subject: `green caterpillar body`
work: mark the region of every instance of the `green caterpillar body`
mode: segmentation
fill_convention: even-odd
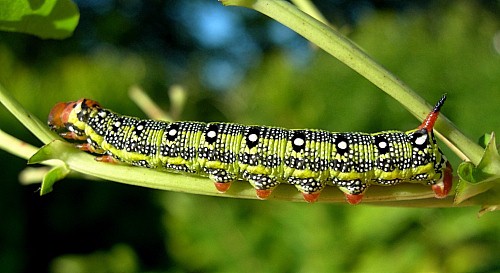
[[[325,185],[335,186],[342,190],[350,203],[358,203],[369,185],[393,185],[405,182],[432,185],[438,197],[445,197],[451,186],[451,178],[442,179],[448,175],[449,164],[437,145],[433,132],[422,124],[420,128],[404,132],[396,131],[386,131],[372,134],[355,132],[341,133],[318,130],[293,130],[264,126],[249,126],[231,123],[173,122],[146,120],[120,115],[101,107],[94,101],[83,99],[77,101],[55,105],[49,117],[49,125],[65,138],[87,142],[78,146],[83,150],[101,154],[110,161],[116,160],[138,166],[208,176],[214,181],[219,191],[226,191],[233,180],[245,180],[251,183],[260,198],[266,198],[277,185],[284,183],[295,185],[308,202],[315,202]],[[440,106],[433,113],[432,128]],[[441,179],[445,180],[445,185],[437,183]]]

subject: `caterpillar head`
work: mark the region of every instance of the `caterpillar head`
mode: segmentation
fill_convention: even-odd
[[[83,140],[87,138],[84,134],[85,126],[85,122],[92,109],[100,108],[99,103],[95,101],[86,99],[80,99],[80,100],[68,102],[62,102],[55,105],[50,111],[48,119],[48,125],[50,129],[56,132],[64,138],[76,140]]]

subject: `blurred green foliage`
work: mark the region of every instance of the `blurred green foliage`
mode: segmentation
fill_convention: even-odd
[[[0,30],[27,33],[43,38],[62,39],[71,36],[78,23],[79,17],[78,7],[70,0],[48,0],[46,1],[0,1]]]
[[[53,193],[43,197],[37,196],[37,185],[20,186],[16,177],[25,165],[24,161],[0,151],[0,158],[4,172],[3,187],[0,193],[0,272],[130,272],[139,271],[172,272],[490,272],[500,271],[500,223],[495,212],[476,219],[477,208],[416,209],[258,201],[208,197],[138,188],[112,183],[102,183],[79,180],[67,180],[56,185]],[[190,99],[182,117],[187,120],[216,120],[297,128],[319,128],[335,131],[362,131],[373,132],[388,129],[406,130],[419,124],[410,114],[364,79],[328,55],[312,48],[313,55],[306,63],[296,64],[281,47],[269,48],[240,84],[225,93],[210,92],[202,83],[199,70],[204,59],[195,54],[188,56],[187,68],[176,82],[164,81],[179,72],[169,70],[155,56],[107,45],[88,52],[70,53],[50,61],[22,60],[9,45],[0,41],[0,82],[32,113],[44,120],[55,102],[87,97],[101,102],[104,106],[124,114],[143,116],[127,97],[127,89],[133,84],[141,84],[162,107],[169,105],[166,91],[168,84],[179,83],[187,87]],[[457,3],[401,13],[378,11],[363,17],[355,28],[346,31],[349,37],[431,103],[447,91],[449,99],[442,112],[472,139],[479,138],[483,134],[500,128],[498,115],[500,76],[500,56],[498,51],[499,19],[485,8],[469,2]],[[2,107],[0,111],[1,129],[32,143],[37,143]],[[455,166],[460,162],[449,150],[445,149]]]

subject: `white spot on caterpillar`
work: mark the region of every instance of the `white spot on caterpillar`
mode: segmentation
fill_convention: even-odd
[[[168,135],[171,136],[175,136],[177,134],[177,130],[175,129],[171,129],[170,131],[169,129]]]
[[[347,143],[344,141],[342,141],[338,143],[337,146],[339,149],[343,150],[347,148]]]
[[[138,125],[136,129],[139,130],[139,131],[144,129],[144,126],[143,125],[139,125],[139,127]]]
[[[117,120],[114,124],[115,127],[120,127],[121,125],[122,124],[118,121]]]
[[[105,118],[107,116],[106,112],[102,111],[97,114],[102,118]]]
[[[216,132],[212,130],[213,131],[209,131],[207,134],[208,139],[209,138],[213,138],[216,137]]]
[[[415,140],[415,144],[420,145],[424,144],[425,143],[427,139],[427,135],[423,134],[425,135],[420,136]]]
[[[254,142],[258,140],[258,136],[255,134],[250,134],[248,137],[248,139],[250,142]]]
[[[378,144],[379,148],[383,149],[387,147],[387,143],[382,141],[383,142],[379,142]]]
[[[303,146],[305,142],[304,139],[300,138],[296,138],[293,143],[294,145],[299,147]]]

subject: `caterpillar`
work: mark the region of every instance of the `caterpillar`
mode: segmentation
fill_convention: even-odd
[[[348,203],[355,204],[360,202],[368,187],[372,185],[390,186],[405,182],[431,186],[437,198],[445,198],[452,187],[452,167],[437,145],[433,132],[434,125],[446,98],[445,94],[418,128],[407,131],[385,131],[374,133],[348,132],[330,132],[322,130],[297,129],[291,130],[277,127],[261,126],[249,126],[233,123],[213,122],[209,123],[180,121],[169,122],[124,116],[102,107],[98,102],[88,99],[56,104],[49,113],[48,126],[64,138],[76,142],[78,148],[84,151],[97,154],[96,160],[107,162],[123,162],[137,166],[210,177],[219,192],[226,192],[234,180],[246,180],[255,188],[257,196],[261,199],[267,198],[275,187],[282,183],[292,184],[300,191],[307,202],[315,202],[326,185],[338,187],[344,194]]]

